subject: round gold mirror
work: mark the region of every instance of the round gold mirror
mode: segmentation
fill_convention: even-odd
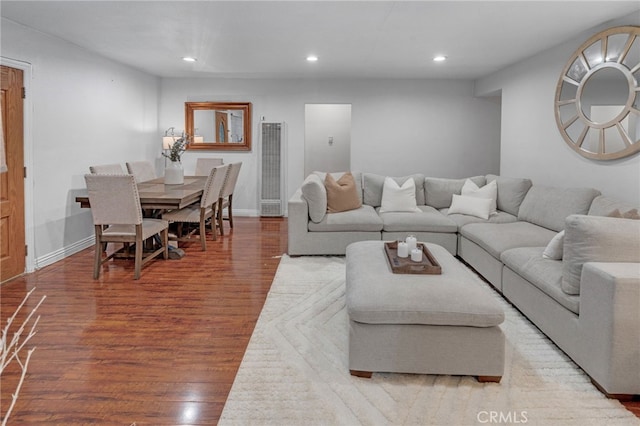
[[[632,26],[626,26],[608,29],[593,36],[576,50],[564,68],[557,85],[555,99],[555,116],[558,127],[566,143],[573,149],[584,157],[601,160],[609,160],[622,158],[640,151],[640,90],[638,84],[640,77],[640,27]]]

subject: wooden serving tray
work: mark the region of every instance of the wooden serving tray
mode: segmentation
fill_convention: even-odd
[[[428,249],[425,244],[417,243],[417,248],[421,248],[423,252],[422,262],[413,262],[410,257],[402,258],[397,256],[397,242],[393,242],[385,242],[384,245],[385,253],[393,273],[400,274],[434,274],[432,275],[442,274],[442,270],[441,267],[435,258]]]

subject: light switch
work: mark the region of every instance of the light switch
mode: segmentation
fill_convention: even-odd
[[[332,138],[334,137],[330,136],[328,138],[328,142],[331,147],[333,144],[334,139]]]

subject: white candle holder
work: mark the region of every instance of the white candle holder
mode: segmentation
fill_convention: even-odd
[[[413,249],[415,249],[417,246],[417,240],[415,236],[413,235],[408,235],[405,240],[406,244],[408,245],[409,253],[411,253]]]
[[[415,262],[420,262],[422,261],[423,253],[421,249],[415,248],[411,250],[411,260]]]
[[[408,257],[410,252],[409,251],[408,244],[405,242],[398,242],[397,247],[397,253],[398,257],[404,258]]]

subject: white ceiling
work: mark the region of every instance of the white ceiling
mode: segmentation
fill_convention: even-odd
[[[390,78],[478,78],[567,40],[599,24],[635,12],[640,26],[640,3],[636,1],[290,1],[2,1],[0,7],[2,17],[49,34],[154,75],[169,77],[315,78],[351,77]],[[431,58],[437,54],[447,55],[449,59],[443,63],[434,63]],[[319,62],[309,64],[304,58],[310,54],[318,55]],[[198,61],[192,64],[181,61],[182,56],[196,56]]]

